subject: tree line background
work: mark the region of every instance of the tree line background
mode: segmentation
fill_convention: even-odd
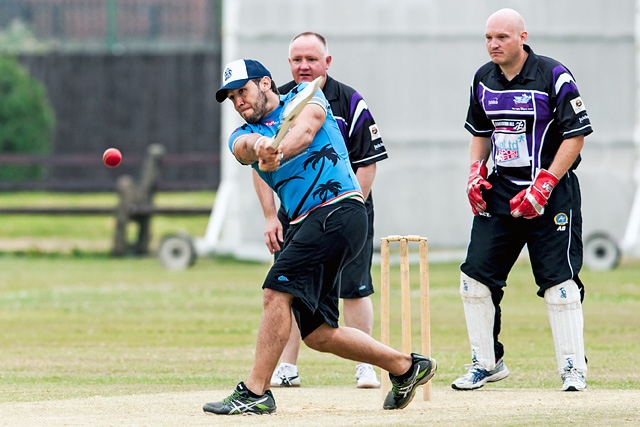
[[[149,144],[162,144],[165,148],[159,185],[159,190],[207,190],[217,188],[219,181],[220,107],[214,98],[221,72],[220,26],[220,0],[191,0],[176,2],[165,0],[72,1],[68,0],[7,0],[0,3],[0,54],[15,57],[33,80],[43,86],[54,116],[54,122],[47,150],[40,153],[22,153],[4,149],[0,150],[0,168],[40,166],[41,172],[35,179],[0,177],[0,190],[91,191],[113,190],[116,177],[121,174],[138,175]],[[110,147],[117,147],[123,152],[124,160],[120,167],[112,170],[101,166],[102,151]]]

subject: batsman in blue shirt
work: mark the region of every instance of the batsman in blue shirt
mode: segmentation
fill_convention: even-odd
[[[233,393],[220,401],[204,404],[203,411],[215,414],[266,414],[275,412],[276,404],[270,389],[270,381],[290,334],[292,314],[298,324],[302,338],[307,346],[318,351],[332,353],[344,358],[376,365],[389,372],[392,387],[383,404],[384,409],[402,409],[410,403],[418,387],[429,381],[436,371],[436,360],[417,354],[406,355],[380,343],[362,331],[338,324],[340,279],[342,268],[357,256],[363,246],[367,231],[367,219],[362,192],[349,162],[348,153],[337,123],[321,90],[317,91],[299,115],[278,147],[273,149],[272,142],[277,132],[287,105],[309,83],[302,83],[286,95],[280,96],[269,71],[256,60],[241,59],[227,64],[223,74],[223,84],[216,94],[218,102],[228,99],[246,122],[232,133],[229,139],[229,148],[239,162],[253,167],[278,196],[292,222],[285,239],[285,247],[267,275],[263,284],[263,314],[258,333],[254,364],[246,381],[239,383]]]

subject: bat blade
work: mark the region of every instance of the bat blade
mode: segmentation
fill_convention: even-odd
[[[324,77],[320,76],[311,82],[288,103],[283,113],[283,118],[277,133],[271,144],[272,148],[276,149],[299,114],[316,92],[322,85]]]

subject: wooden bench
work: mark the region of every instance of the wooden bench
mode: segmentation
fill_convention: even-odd
[[[61,216],[76,215],[116,215],[116,225],[114,234],[112,252],[113,256],[123,256],[128,254],[143,255],[148,254],[151,237],[150,228],[151,220],[154,215],[185,216],[193,216],[210,215],[212,208],[155,207],[153,203],[153,197],[155,193],[160,172],[160,161],[165,149],[159,144],[151,144],[148,148],[147,155],[144,161],[140,180],[137,184],[129,175],[121,175],[117,181],[117,188],[119,199],[118,205],[112,208],[106,207],[0,207],[0,214],[11,215],[57,215]],[[129,242],[127,238],[127,227],[130,222],[136,223],[138,227],[136,242]]]
[[[116,213],[116,208],[100,207],[0,207],[0,214],[13,215],[50,215],[57,216],[108,215]],[[147,215],[189,216],[203,215],[211,213],[211,208],[205,208],[159,207],[151,206],[133,206],[129,211],[130,216]]]

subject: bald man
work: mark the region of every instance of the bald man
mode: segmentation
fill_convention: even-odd
[[[486,48],[491,60],[477,70],[473,79],[465,128],[471,133],[469,174],[467,192],[474,218],[466,258],[461,267],[460,288],[471,348],[471,362],[467,373],[453,382],[452,387],[457,390],[472,390],[507,377],[509,373],[503,359],[505,349],[499,338],[501,327],[501,302],[508,275],[523,248],[527,246],[539,297],[545,300],[554,342],[558,370],[564,391],[581,391],[586,389],[587,368],[584,348],[582,303],[585,288],[579,277],[583,255],[580,187],[575,171],[581,160],[580,153],[586,136],[592,132],[589,117],[573,76],[567,68],[554,59],[536,55],[526,43],[528,35],[523,17],[513,9],[500,9],[487,19],[485,32]],[[490,175],[487,163],[490,158],[492,166]]]

